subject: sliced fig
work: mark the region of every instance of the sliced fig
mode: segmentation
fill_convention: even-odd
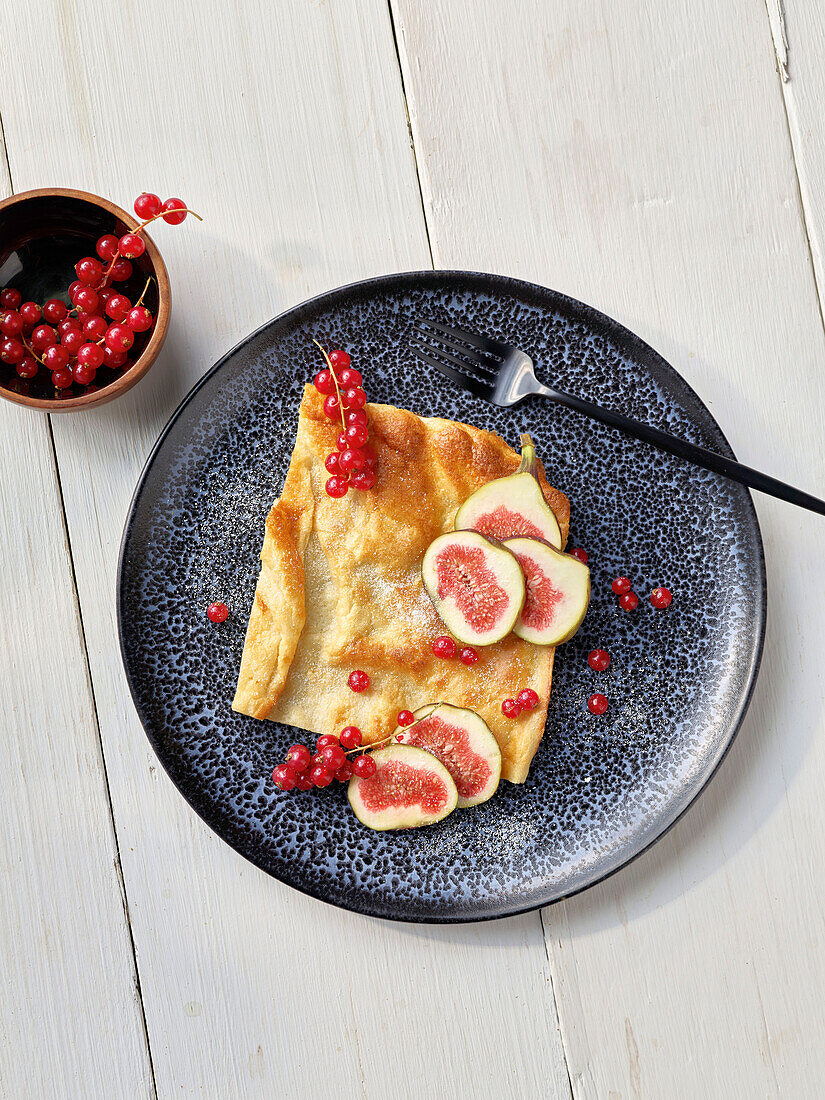
[[[434,823],[444,818],[456,808],[458,797],[456,786],[449,772],[435,756],[411,745],[396,744],[375,751],[370,755],[376,764],[376,772],[368,778],[353,777],[348,784],[348,799],[358,819],[368,827],[378,831],[417,827]]]
[[[576,632],[586,613],[590,597],[590,573],[588,567],[575,557],[561,552],[542,541],[528,538],[514,538],[504,543],[516,557],[524,573],[526,584],[526,598],[514,631],[519,637],[539,645],[558,645],[570,639]]]
[[[503,638],[513,629],[525,598],[524,576],[516,558],[501,545],[474,531],[449,532],[434,539],[425,553],[422,566],[423,583],[438,613],[451,633],[461,642],[480,646],[489,645]]]
[[[522,435],[522,457],[520,466],[514,474],[488,483],[471,495],[458,510],[454,525],[457,530],[473,530],[500,541],[516,537],[540,538],[559,550],[562,545],[562,536],[556,516],[545,500],[538,480],[535,448],[529,435]]]
[[[443,703],[433,707],[425,707],[415,712],[416,722],[408,727],[399,727],[394,736],[402,739],[401,743],[416,746],[434,755],[449,770],[458,792],[458,808],[467,808],[488,800],[498,787],[501,771],[501,753],[497,741],[482,718],[471,710]]]

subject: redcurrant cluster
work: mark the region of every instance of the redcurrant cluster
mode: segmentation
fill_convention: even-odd
[[[632,589],[632,584],[629,578],[625,576],[618,576],[611,583],[612,592],[619,597],[619,606],[626,611],[634,611],[638,606],[639,600],[637,595]],[[658,610],[666,609],[672,603],[672,594],[667,588],[659,586],[651,590],[650,599],[651,605]]]
[[[436,657],[448,660],[454,658],[457,654],[460,661],[466,665],[470,666],[476,663],[478,659],[478,654],[474,649],[468,646],[463,647],[459,650],[454,640],[449,636],[444,635],[435,639],[432,644],[432,650]]]
[[[339,348],[328,353],[319,345],[328,367],[318,372],[314,379],[315,388],[324,398],[324,413],[331,421],[341,420],[342,429],[337,440],[337,450],[326,457],[325,466],[330,475],[325,486],[328,495],[335,498],[343,497],[350,488],[366,491],[372,488],[376,479],[376,454],[367,444],[368,438],[367,397],[362,386],[362,374],[351,366],[350,355]]]
[[[338,736],[322,735],[317,739],[315,755],[305,745],[295,744],[289,748],[284,762],[276,766],[273,772],[273,782],[282,790],[287,791],[296,788],[304,792],[315,787],[328,787],[335,779],[345,784],[353,775],[367,779],[375,773],[376,765],[372,757],[361,752],[362,734],[356,726],[346,726]],[[348,757],[353,753],[358,753],[351,761]]]
[[[146,225],[160,217],[170,224],[180,224],[190,212],[180,198],[172,198],[162,202],[156,194],[143,193],[134,202],[135,213],[144,220],[135,230],[122,235],[104,234],[96,243],[97,257],[85,256],[75,266],[76,279],[67,290],[69,304],[58,298],[49,299],[41,306],[32,301],[23,302],[20,291],[10,286],[0,291],[0,360],[14,367],[20,379],[33,379],[42,366],[49,370],[56,390],[66,390],[74,384],[91,386],[101,365],[116,369],[126,366],[136,335],[148,332],[156,319],[143,302],[151,281],[147,282],[141,295],[134,303],[111,285],[129,280],[133,272],[132,260],[140,257],[147,247],[142,232]]]
[[[515,699],[505,699],[502,703],[501,708],[504,715],[509,718],[517,718],[524,710],[534,710],[538,705],[540,700],[538,694],[532,689],[526,688],[519,692]]]

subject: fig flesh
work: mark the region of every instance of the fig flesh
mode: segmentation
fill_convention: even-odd
[[[500,541],[516,537],[541,538],[559,550],[562,545],[562,536],[556,516],[545,500],[539,483],[535,449],[528,435],[522,435],[522,461],[515,474],[489,482],[473,493],[458,510],[454,525],[457,530],[473,530]]]
[[[448,771],[435,756],[419,748],[404,744],[396,744],[375,751],[370,755],[376,765],[376,772],[368,778],[353,776],[348,785],[348,798],[357,818],[367,827],[379,831],[418,827],[440,821],[456,808],[458,796],[456,787]]]
[[[509,539],[505,544],[517,558],[525,576],[526,598],[514,631],[519,637],[539,645],[558,645],[568,640],[576,633],[586,613],[590,597],[590,573],[588,567],[571,555],[565,554],[541,541],[528,538]]]
[[[422,579],[427,592],[446,627],[460,642],[480,646],[489,645],[502,639],[512,630],[518,618],[525,596],[524,577],[516,557],[501,545],[474,531],[457,531],[441,535],[432,542],[425,553],[422,566]]]
[[[489,799],[498,787],[501,773],[501,753],[497,741],[482,718],[472,710],[442,703],[434,707],[428,706],[415,712],[415,723],[407,727],[399,727],[394,734],[395,738],[433,754],[448,770],[457,788],[459,809],[477,805]]]

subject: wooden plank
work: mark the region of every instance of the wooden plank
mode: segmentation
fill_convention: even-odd
[[[48,418],[0,399],[0,539],[4,575],[0,675],[3,714],[0,753],[3,811],[0,826],[0,963],[4,986],[0,1056],[0,1095],[8,1097],[155,1096],[135,972],[103,764],[76,601]],[[0,194],[10,193],[0,143]],[[129,1083],[128,1091],[112,1091],[118,1079]]]
[[[430,265],[388,11],[381,0],[282,4],[200,5],[195,32],[179,10],[150,0],[133,8],[93,5],[24,7],[0,39],[5,130],[18,189],[53,179],[110,195],[124,203],[143,187],[184,196],[207,221],[157,231],[173,281],[174,317],[164,354],[140,386],[116,403],[91,413],[55,419],[55,434],[125,877],[159,1095],[216,1096],[366,1096],[530,1094],[569,1095],[538,916],[470,929],[418,930],[342,914],[278,885],[241,860],[195,818],[160,770],[137,723],[118,660],[113,598],[117,545],[130,496],[149,446],[181,395],[221,352],[277,311],[315,292],[367,275]],[[34,45],[50,62],[50,77],[30,95]]]
[[[437,265],[497,270],[533,279],[585,299],[626,323],[663,353],[703,395],[742,457],[825,496],[825,371],[825,349],[767,15],[762,6],[630,2],[610,7],[594,0],[520,4],[517,19],[496,0],[460,0],[439,6],[392,0],[433,252]],[[602,886],[543,913],[574,1095],[586,1097],[816,1095],[825,1071],[825,1024],[819,991],[825,978],[821,913],[825,707],[821,518],[759,498],[770,580],[769,629],[761,679],[747,721],[721,771],[697,805],[658,847]],[[794,16],[817,5],[789,2],[789,91],[802,48],[794,33]],[[821,139],[821,85],[811,87],[807,122]],[[805,37],[811,65],[821,70],[822,26]],[[821,190],[823,165],[817,159],[808,190]]]

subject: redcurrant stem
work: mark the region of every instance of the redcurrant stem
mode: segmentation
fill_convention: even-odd
[[[341,415],[342,427],[346,433],[346,423],[343,404],[337,376],[333,365],[326,350],[315,338],[314,341],[321,351],[324,357],[326,362],[334,383],[339,404],[339,410]]]
[[[171,213],[185,213],[190,214],[198,220],[203,221],[202,217],[192,210],[186,207],[177,207],[173,209],[162,211],[141,223],[136,229],[130,232],[138,234],[148,225],[154,221],[164,217]]]
[[[39,356],[37,354],[31,345],[26,341],[25,337],[21,335],[21,341],[26,349],[32,357],[34,357],[41,365],[45,365],[45,360]]]
[[[141,305],[144,297],[148,290],[152,280],[151,276],[147,281],[145,286],[139,298],[135,304],[134,308]]]

